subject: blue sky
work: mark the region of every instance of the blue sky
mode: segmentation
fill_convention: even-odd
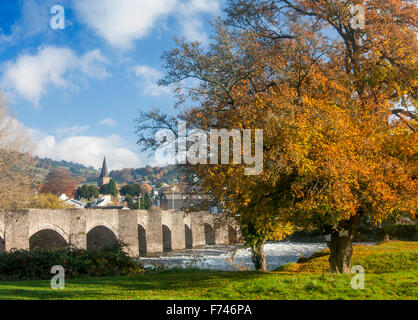
[[[153,107],[158,107],[169,113],[174,113],[172,92],[167,88],[158,87],[155,83],[163,73],[160,57],[163,52],[174,47],[174,37],[207,43],[210,30],[209,21],[220,13],[223,0],[29,0],[15,1],[3,0],[0,4],[0,89],[20,124],[28,129],[36,143],[32,153],[42,157],[78,162],[96,167],[100,166],[105,155],[110,169],[143,166],[153,161],[141,152],[135,141],[133,120],[138,110],[148,111]],[[65,10],[65,26],[64,30],[51,28],[50,22],[54,15],[50,12],[53,5],[61,5]]]

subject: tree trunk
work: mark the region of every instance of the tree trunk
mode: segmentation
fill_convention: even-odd
[[[358,215],[353,216],[348,220],[340,223],[339,230],[333,230],[331,233],[331,240],[327,243],[330,250],[330,256],[329,260],[330,264],[330,273],[336,273],[349,274],[351,271],[351,261],[353,250],[352,245],[353,239],[356,233],[361,220],[361,214],[356,214]]]
[[[253,245],[252,245],[251,249],[252,253],[252,260],[257,271],[266,271],[266,261],[264,251],[264,242],[260,242]]]
[[[330,273],[341,273],[346,274],[350,273],[351,266],[352,248],[352,241],[349,237],[344,235],[342,237],[339,232],[331,232],[331,240],[328,244],[331,253],[329,258],[330,266]]]

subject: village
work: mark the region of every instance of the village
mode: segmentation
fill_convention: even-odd
[[[148,180],[141,183],[131,184],[126,183],[118,184],[110,177],[107,163],[105,158],[96,184],[84,184],[77,186],[77,189],[71,188],[65,193],[68,186],[61,181],[59,184],[55,185],[54,194],[67,208],[86,209],[129,209],[146,210],[152,207],[160,208],[162,210],[196,211],[203,209],[215,214],[219,211],[217,204],[210,201],[209,197],[199,194],[184,181],[175,180],[169,184],[165,183],[153,183]],[[40,187],[40,192],[51,191],[46,185]],[[51,175],[55,175],[54,170]],[[60,175],[64,174],[61,170]],[[48,185],[48,176],[46,179]]]

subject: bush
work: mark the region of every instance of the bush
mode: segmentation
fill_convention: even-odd
[[[418,225],[401,225],[390,224],[383,226],[384,233],[388,235],[390,239],[393,239],[407,241],[417,241],[418,239]]]
[[[56,265],[60,265],[64,267],[66,278],[89,277],[109,276],[118,275],[128,275],[137,274],[144,271],[140,265],[131,258],[123,251],[124,245],[119,242],[113,246],[99,250],[91,251],[76,249],[45,250],[41,249],[32,251],[26,250],[13,250],[9,252],[0,254],[0,280],[28,280],[49,279],[53,276],[50,272],[52,266]]]
[[[385,223],[381,226],[375,226],[370,223],[367,223],[363,221],[360,225],[354,241],[364,242],[371,241],[384,241],[386,234],[391,240],[410,241],[418,241],[418,224],[405,224]]]

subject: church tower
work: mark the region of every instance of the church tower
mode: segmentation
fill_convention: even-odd
[[[109,177],[106,161],[106,160],[104,157],[101,173],[98,180],[98,186],[101,187],[106,184],[108,184],[111,178],[112,177]]]

